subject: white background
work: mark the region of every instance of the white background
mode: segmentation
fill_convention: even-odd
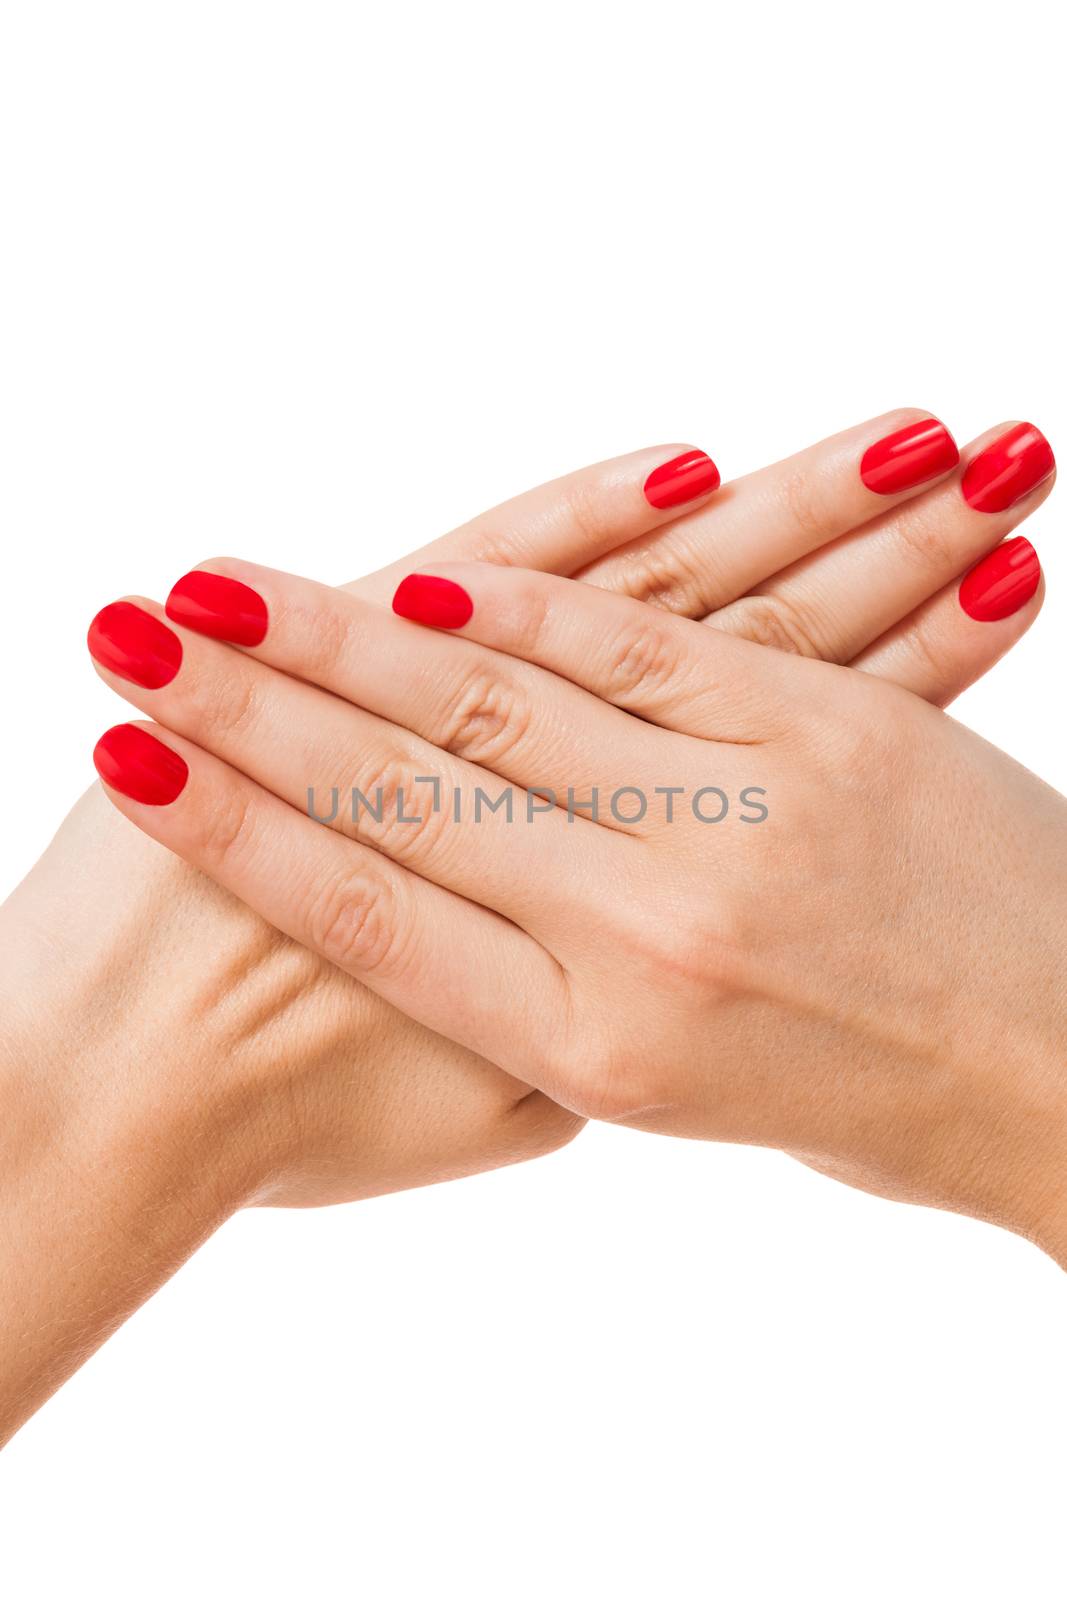
[[[964,439],[1006,417],[1030,418],[1064,444],[1062,61],[1057,12],[1046,4],[564,4],[6,3],[0,5],[0,486],[5,890],[25,871],[89,777],[94,737],[124,713],[87,666],[83,629],[97,607],[128,590],[160,595],[195,560],[232,552],[340,582],[405,551],[498,499],[580,463],[658,440],[692,439],[733,475],[896,404],[931,407]],[[223,1230],[21,1433],[0,1460],[0,1588],[14,1600],[77,1596],[666,1597],[1063,1596],[1067,1292],[1060,1272],[1025,1243],[966,1220],[894,1206],[841,1189],[779,1156],[596,1128],[544,1163],[332,1212],[245,1214]],[[1060,787],[1067,787],[1062,701],[1067,565],[1058,496],[1029,524],[1048,573],[1049,604],[1033,633],[958,713]]]

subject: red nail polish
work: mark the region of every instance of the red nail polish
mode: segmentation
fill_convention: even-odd
[[[88,649],[95,660],[114,673],[142,687],[156,689],[170,683],[179,670],[182,658],[182,647],[178,636],[154,616],[132,603],[123,601],[105,606],[93,620],[87,634]]]
[[[904,427],[871,445],[865,453],[860,464],[860,477],[867,488],[880,495],[892,495],[918,486],[942,475],[956,466],[960,457],[957,447],[945,425],[933,417]]]
[[[992,513],[1008,509],[1040,484],[1056,468],[1052,448],[1038,428],[1028,423],[1021,423],[997,439],[970,462],[964,473],[961,486],[965,499],[975,510]]]
[[[172,803],[182,791],[188,778],[188,766],[181,756],[145,730],[132,724],[122,724],[109,729],[97,742],[93,755],[96,771],[106,784],[129,798],[144,804],[159,806]]]
[[[392,609],[398,616],[440,628],[453,629],[464,626],[473,615],[473,601],[461,586],[446,578],[421,574],[411,574],[402,580],[393,597]]]
[[[254,646],[262,642],[268,627],[268,613],[266,603],[256,591],[235,579],[206,571],[191,571],[177,581],[170,592],[165,607],[168,616],[183,626],[216,639],[245,646]]]
[[[1025,537],[1017,537],[1001,544],[966,574],[961,583],[959,593],[960,604],[969,617],[979,621],[996,621],[1011,616],[1031,599],[1039,586],[1041,570],[1037,552]]]
[[[707,495],[719,487],[721,479],[715,463],[702,450],[693,450],[682,454],[654,469],[645,481],[644,494],[649,503],[657,509],[669,509]]]

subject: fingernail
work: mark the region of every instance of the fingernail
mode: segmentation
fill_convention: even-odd
[[[421,623],[441,628],[452,629],[461,627],[469,621],[473,613],[473,603],[469,595],[461,586],[446,578],[421,574],[411,574],[402,580],[393,597],[392,608],[397,615]]]
[[[944,424],[935,418],[928,418],[900,429],[871,445],[865,453],[860,464],[861,479],[867,488],[880,495],[893,495],[918,486],[942,475],[958,465],[959,453],[954,440]]]
[[[961,486],[964,497],[972,508],[984,512],[998,512],[1010,508],[1049,476],[1055,468],[1054,454],[1043,434],[1033,424],[1021,423],[1011,429],[990,445],[971,461],[964,472]]]
[[[182,647],[178,636],[154,616],[130,602],[121,601],[104,607],[91,622],[87,636],[89,652],[97,662],[120,677],[146,688],[157,689],[171,682],[177,673],[182,662]]]
[[[1017,537],[1001,544],[966,574],[961,583],[959,593],[960,604],[969,617],[979,621],[995,621],[1011,616],[1031,599],[1039,586],[1041,570],[1036,550],[1025,537]]]
[[[98,741],[93,752],[94,764],[101,779],[108,785],[129,798],[144,804],[160,806],[172,803],[182,791],[188,778],[188,767],[182,757],[145,730],[132,724],[122,724],[109,729]]]
[[[702,450],[691,450],[672,459],[653,470],[644,483],[644,496],[652,506],[658,509],[672,508],[709,494],[720,486],[720,474],[714,462]]]
[[[262,642],[268,627],[268,611],[265,601],[254,589],[232,578],[206,571],[191,571],[177,581],[170,592],[164,609],[171,619],[190,629],[219,640],[245,646],[254,646]]]

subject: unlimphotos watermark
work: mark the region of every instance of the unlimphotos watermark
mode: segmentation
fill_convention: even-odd
[[[387,800],[384,786],[377,787],[370,796],[355,787],[348,792],[344,803],[354,825],[364,816],[381,825],[388,819],[414,826],[425,822],[428,815],[446,814],[451,822],[481,824],[487,816],[531,824],[539,817],[564,809],[569,823],[579,815],[595,822],[611,819],[621,826],[635,826],[650,820],[674,823],[681,815],[712,826],[732,818],[750,826],[768,820],[767,790],[758,786],[743,786],[733,796],[719,786],[707,785],[693,790],[684,785],[659,785],[650,791],[639,785],[623,785],[608,791],[595,787],[581,792],[569,787],[561,794],[551,786],[505,787],[493,796],[477,785],[470,790],[457,787],[446,793],[440,776],[415,776],[411,783],[422,786],[418,793],[408,794],[401,785],[391,789]],[[307,813],[312,820],[328,825],[336,822],[341,814],[341,788],[330,786],[328,805],[324,810],[315,786],[307,787]]]

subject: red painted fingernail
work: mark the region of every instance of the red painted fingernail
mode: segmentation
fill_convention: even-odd
[[[158,806],[171,804],[182,791],[188,778],[188,766],[182,757],[145,730],[132,724],[122,724],[109,729],[97,742],[93,754],[96,770],[104,782],[124,795],[141,803]]]
[[[165,607],[168,616],[183,626],[216,639],[245,646],[259,645],[267,634],[268,612],[265,601],[255,590],[239,581],[223,575],[202,571],[191,571],[177,581],[170,592]]]
[[[91,622],[87,636],[89,652],[100,664],[121,677],[145,688],[156,689],[170,683],[179,670],[182,658],[182,647],[178,636],[154,616],[130,602],[121,601],[104,607]]]
[[[1039,586],[1041,570],[1037,552],[1025,537],[1017,537],[1001,544],[966,574],[961,583],[959,593],[960,604],[969,617],[979,621],[995,621],[1011,616],[1031,599]]]
[[[964,473],[961,486],[964,497],[973,509],[984,512],[998,512],[1010,508],[1049,476],[1055,468],[1055,456],[1045,436],[1032,424],[1020,423],[991,444],[970,462]]]
[[[867,488],[880,495],[892,495],[918,486],[942,475],[958,465],[959,453],[954,440],[944,424],[933,417],[902,428],[871,445],[865,453],[860,464],[861,479]]]
[[[702,450],[691,450],[676,457],[653,470],[644,483],[644,496],[652,506],[658,509],[672,508],[709,494],[720,486],[720,474],[714,462]]]
[[[473,603],[469,595],[461,586],[446,578],[422,574],[411,574],[402,580],[393,597],[392,609],[398,616],[440,628],[453,629],[464,626],[473,615]]]

